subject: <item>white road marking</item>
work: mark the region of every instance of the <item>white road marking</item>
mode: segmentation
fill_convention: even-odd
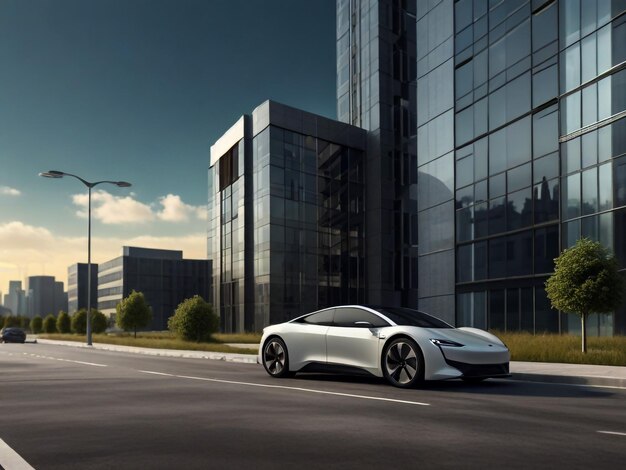
[[[0,440],[0,467],[9,470],[34,470],[34,468],[30,465],[18,454],[1,439]]]
[[[256,387],[269,388],[289,390],[338,396],[371,400],[407,404],[423,406],[431,406],[427,403],[389,398],[344,393],[327,391],[306,388],[264,384],[234,381],[191,376],[178,375],[152,371],[140,370],[138,372],[149,374],[178,378],[205,381],[220,383],[232,384],[250,386]]]
[[[24,355],[32,356],[33,357],[46,359],[59,361],[62,362],[76,363],[77,364],[93,366],[98,367],[107,367],[107,365],[103,364],[93,363],[89,362],[72,360],[57,358],[49,356],[45,356],[28,353],[24,353]]]
[[[613,435],[626,436],[626,432],[622,432],[606,431],[597,431],[597,433]]]

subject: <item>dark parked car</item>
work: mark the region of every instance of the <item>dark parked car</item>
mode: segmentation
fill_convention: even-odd
[[[12,327],[7,327],[9,328],[4,328],[0,331],[2,340],[2,342],[7,343],[11,342],[18,343],[25,343],[26,338],[26,334],[23,329]]]

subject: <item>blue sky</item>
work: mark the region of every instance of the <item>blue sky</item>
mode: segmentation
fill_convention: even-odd
[[[93,228],[93,262],[101,262],[120,254],[123,243],[182,249],[188,257],[204,257],[206,224],[202,217],[207,191],[206,174],[210,145],[240,117],[268,98],[333,118],[335,113],[335,1],[329,0],[2,0],[0,31],[0,291],[6,292],[8,280],[39,274],[55,275],[65,282],[67,265],[86,261],[85,189],[76,179],[51,180],[38,177],[39,172],[52,169],[75,173],[89,180],[129,180],[134,187],[126,189],[105,185],[94,195]]]

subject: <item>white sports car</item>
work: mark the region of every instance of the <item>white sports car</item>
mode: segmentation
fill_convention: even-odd
[[[469,381],[478,381],[492,377],[508,377],[510,356],[508,348],[495,336],[483,330],[468,327],[456,328],[426,313],[406,308],[348,305],[323,309],[297,318],[285,323],[269,326],[264,329],[259,355],[259,361],[270,375],[277,378],[291,376],[298,372],[364,372],[379,377],[384,377],[394,386],[406,388],[414,386],[425,380],[439,380],[460,378]]]

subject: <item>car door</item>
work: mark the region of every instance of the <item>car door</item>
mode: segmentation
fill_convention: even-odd
[[[381,327],[390,326],[386,321],[369,311],[355,307],[343,307],[335,309],[335,314],[333,324],[328,330],[326,334],[327,353],[328,363],[346,365],[368,370],[373,372],[378,369],[380,344],[379,332]]]
[[[333,320],[334,309],[329,308],[301,318],[291,323],[289,334],[284,337],[286,341],[290,356],[290,363],[295,367],[299,368],[311,362],[326,363],[327,356],[326,333]]]

